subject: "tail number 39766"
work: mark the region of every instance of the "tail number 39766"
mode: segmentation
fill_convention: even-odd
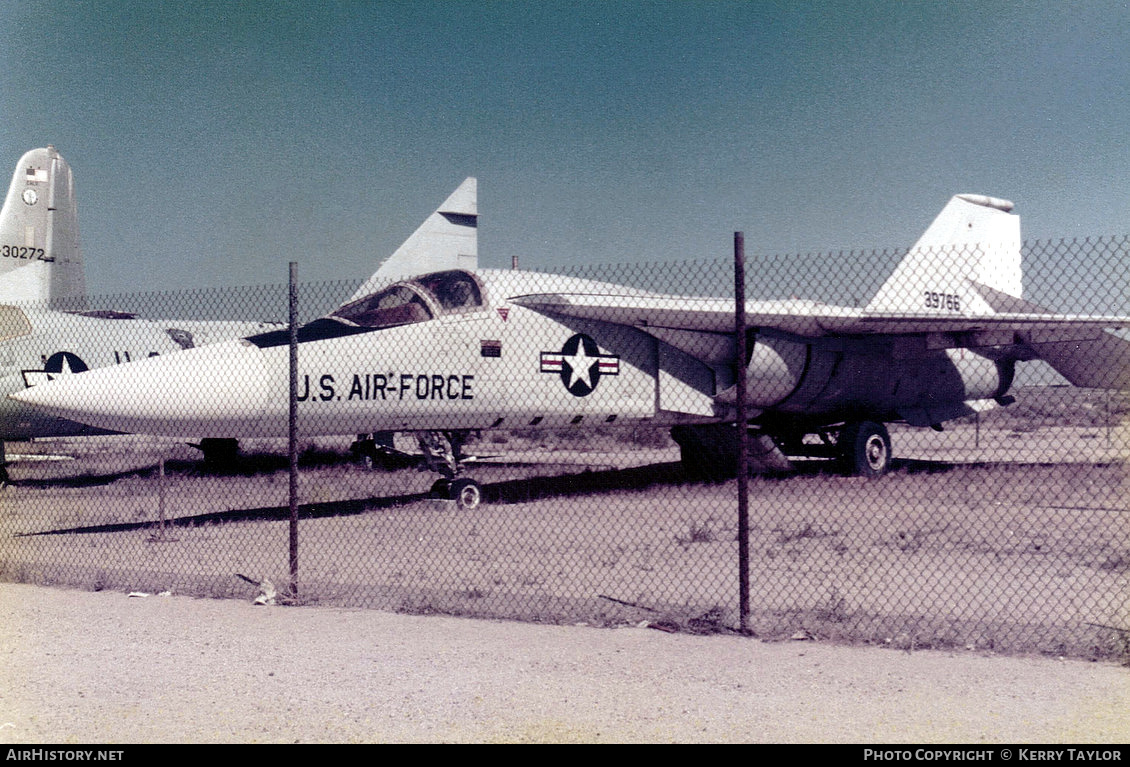
[[[924,294],[926,308],[941,310],[956,311],[961,311],[959,295],[953,294],[941,293],[926,291]]]

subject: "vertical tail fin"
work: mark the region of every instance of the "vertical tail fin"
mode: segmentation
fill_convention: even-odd
[[[0,215],[0,302],[36,302],[60,308],[78,309],[85,295],[85,281],[79,241],[76,205],[72,172],[66,161],[52,146],[28,151],[19,161]]]
[[[358,299],[372,293],[376,287],[395,280],[436,271],[443,271],[459,268],[472,270],[477,268],[477,180],[472,177],[466,179],[380,267],[374,275],[359,288],[350,301]]]
[[[967,314],[993,314],[993,310],[973,285],[978,284],[1015,298],[1022,298],[1020,218],[1010,213],[1014,204],[1006,200],[976,195],[958,195],[953,197],[913,247],[867,306],[867,311],[916,314],[937,311]]]

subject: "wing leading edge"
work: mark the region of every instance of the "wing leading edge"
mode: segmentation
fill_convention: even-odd
[[[854,335],[941,333],[963,333],[991,330],[1025,333],[1062,331],[1092,335],[1106,329],[1130,329],[1130,317],[1062,314],[1044,311],[1007,312],[989,315],[936,315],[912,313],[879,312],[807,301],[788,300],[784,301],[750,301],[746,303],[747,327],[768,328],[807,337]],[[512,297],[512,302],[539,312],[631,326],[647,331],[648,327],[716,332],[732,332],[734,327],[734,303],[726,299],[643,294],[636,295],[552,293]]]

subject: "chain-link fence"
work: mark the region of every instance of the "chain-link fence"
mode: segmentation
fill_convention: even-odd
[[[355,284],[301,285],[298,380],[300,507],[298,601],[553,622],[638,623],[706,631],[738,625],[739,577],[732,418],[735,373],[731,263],[725,261],[576,268],[565,273],[449,272],[352,300]],[[755,474],[749,486],[750,626],[761,637],[829,637],[901,647],[966,647],[1104,657],[1124,657],[1130,620],[1126,396],[1119,388],[1074,387],[1065,380],[1124,382],[1130,365],[1122,341],[1085,316],[1126,314],[1130,284],[1126,238],[1027,244],[1022,296],[1017,273],[964,272],[959,286],[940,267],[903,291],[914,305],[883,308],[886,324],[871,324],[888,280],[914,251],[845,252],[747,260],[750,312],[749,385]],[[85,316],[19,306],[4,308],[4,395],[67,383],[66,400],[47,412],[4,397],[9,483],[0,493],[0,578],[83,587],[252,598],[267,579],[288,597],[287,330],[253,322],[286,320],[286,285],[261,288],[89,299]],[[463,479],[474,479],[483,501],[472,509],[451,501]],[[930,257],[945,265],[969,258],[966,252],[940,251]],[[1075,317],[1058,326],[1046,318],[1058,312]]]

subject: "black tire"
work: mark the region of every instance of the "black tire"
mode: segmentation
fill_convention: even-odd
[[[366,470],[372,471],[380,468],[379,463],[378,451],[375,442],[369,438],[364,440],[357,440],[352,443],[349,448],[350,453],[354,461],[359,465]]]
[[[881,423],[865,421],[846,424],[841,431],[839,441],[844,469],[850,474],[868,477],[877,477],[886,473],[890,468],[892,460],[891,440],[887,428]]]
[[[720,482],[734,478],[737,473],[738,438],[737,431],[732,424],[711,424],[698,426],[674,426],[671,431],[672,439],[679,445],[681,462],[687,478],[693,481]]]
[[[452,480],[444,478],[442,478],[435,481],[431,488],[430,494],[433,498],[446,499],[451,499],[450,495]]]
[[[480,505],[482,498],[482,488],[475,480],[467,478],[460,478],[450,481],[449,498],[455,501],[458,507],[465,510],[473,510]]]
[[[239,457],[239,444],[237,439],[225,438],[203,438],[197,446],[202,451],[204,463],[207,467],[225,469],[230,468]]]

